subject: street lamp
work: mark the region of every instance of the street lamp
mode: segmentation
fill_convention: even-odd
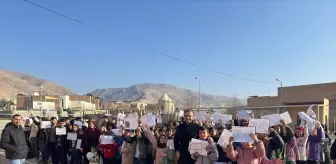
[[[278,81],[280,84],[280,90],[281,98],[280,96],[281,101],[280,99],[281,102],[282,107],[284,104],[283,101],[283,85],[282,81],[281,81],[278,79],[275,80]],[[282,110],[281,112],[283,112]],[[284,108],[282,108],[282,109],[283,109]]]
[[[196,76],[195,79],[198,80],[199,86],[199,106],[198,111],[202,110],[200,109],[201,107],[201,96],[200,89],[201,83],[200,78],[199,80]]]
[[[42,90],[43,86],[41,84],[40,89],[40,100],[42,103]]]

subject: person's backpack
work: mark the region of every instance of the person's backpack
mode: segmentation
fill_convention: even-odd
[[[103,149],[103,154],[104,158],[111,159],[115,157],[116,157],[117,149],[118,149],[118,145],[114,142],[113,144],[99,145],[98,147]]]
[[[112,149],[105,149],[103,154],[105,158],[110,159],[114,158],[116,155],[116,151]]]

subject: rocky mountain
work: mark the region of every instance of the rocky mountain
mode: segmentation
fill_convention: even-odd
[[[40,86],[43,86],[42,90],[42,94],[44,95],[48,94],[49,95],[55,95],[70,94],[68,95],[74,94],[72,91],[58,84],[44,79],[40,79],[36,77],[29,75],[21,73],[16,72],[12,72],[7,70],[0,69],[0,99],[13,99],[13,96],[17,94],[30,94],[34,92],[36,92],[40,93],[41,89],[40,90]]]
[[[176,87],[171,85],[161,84],[156,84],[147,83],[141,84],[133,85],[127,88],[120,88],[98,89],[89,93],[107,100],[120,101],[137,101],[147,103],[155,104],[161,96],[165,93],[172,99],[177,106],[182,107],[198,107],[198,92],[193,91]],[[234,98],[234,97],[221,96],[217,96],[208,94],[203,94],[202,92],[201,97],[201,106],[208,107],[213,107],[235,105],[246,105],[246,100]]]

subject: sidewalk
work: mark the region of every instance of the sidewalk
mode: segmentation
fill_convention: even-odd
[[[0,150],[0,164],[9,164],[9,161],[5,158],[5,154],[3,150]],[[25,164],[37,164],[32,162],[32,161],[27,160],[26,159]]]

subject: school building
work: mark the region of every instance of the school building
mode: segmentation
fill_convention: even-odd
[[[250,96],[247,101],[248,109],[252,110],[256,118],[260,116],[288,111],[293,121],[292,126],[298,124],[297,113],[302,111],[306,112],[307,108],[312,105],[317,118],[322,124],[327,124],[328,130],[335,131],[336,129],[336,92],[336,83],[323,83],[319,84],[303,85],[295,86],[279,87],[277,96]]]

